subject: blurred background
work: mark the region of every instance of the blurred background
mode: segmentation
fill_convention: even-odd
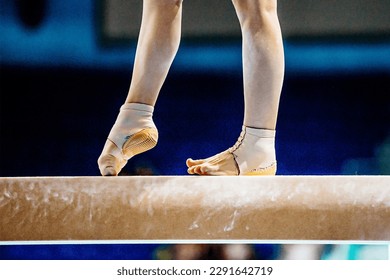
[[[99,174],[96,162],[109,131],[126,96],[130,82],[142,8],[142,0],[0,0],[0,176],[94,176]],[[390,174],[390,15],[390,0],[350,0],[332,1],[290,0],[279,2],[279,15],[284,37],[286,64],[285,80],[280,104],[276,143],[279,175],[379,175]],[[241,130],[243,115],[241,41],[239,26],[231,2],[218,0],[186,0],[183,5],[183,38],[179,51],[159,97],[153,117],[160,133],[158,147],[131,160],[120,175],[186,175],[186,157],[202,158],[219,152],[234,144]]]
[[[6,245],[0,246],[0,260],[386,260],[390,259],[388,245],[371,243],[372,244],[311,244],[306,244],[98,244],[60,244],[44,245],[40,244],[30,245]]]

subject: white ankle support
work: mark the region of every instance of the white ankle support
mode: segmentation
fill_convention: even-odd
[[[152,119],[154,107],[150,105],[135,103],[128,103],[121,106],[119,114],[113,127],[112,128],[108,137],[119,149],[122,149],[123,145],[128,139],[132,135],[138,132],[143,129],[148,128],[156,128],[154,123]]]
[[[261,129],[250,128],[243,125],[242,131],[238,140],[234,146],[228,150],[233,154],[239,168],[239,174],[269,167],[276,163],[275,147],[275,130]],[[262,164],[259,167],[259,162]]]

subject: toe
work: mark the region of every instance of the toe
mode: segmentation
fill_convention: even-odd
[[[198,165],[194,167],[194,173],[199,174],[197,175],[202,175],[201,169],[202,168]]]
[[[108,166],[104,168],[101,173],[103,177],[104,176],[117,176],[117,173],[115,169],[111,166]]]
[[[186,161],[187,168],[188,167],[190,167],[201,164],[205,161],[203,160],[194,160],[190,158],[189,157]]]
[[[199,175],[210,175],[209,173],[209,169],[208,165],[204,164],[200,164],[202,165],[198,165],[194,167],[194,172]]]
[[[100,172],[103,176],[116,176],[120,171],[125,164],[127,160],[124,160],[122,155],[119,149],[109,140],[107,140],[103,150],[99,158],[98,159],[98,165]]]
[[[192,166],[187,169],[187,172],[192,175],[198,174],[196,175],[201,175],[200,172],[200,170],[199,165],[195,165],[197,166]]]
[[[196,174],[194,172],[194,168],[193,167],[189,167],[187,170],[187,173],[192,175]]]

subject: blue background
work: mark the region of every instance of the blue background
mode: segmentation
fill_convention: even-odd
[[[13,1],[0,0],[0,90],[1,94],[0,127],[0,176],[94,176],[99,174],[96,162],[109,131],[126,96],[130,81],[136,42],[118,46],[105,47],[100,42],[95,2],[91,0],[50,1],[41,24],[30,28],[21,21]],[[376,39],[354,38],[309,39],[303,40],[285,39],[286,76],[281,99],[277,131],[278,175],[293,175],[390,174],[390,39],[385,36]],[[241,41],[213,39],[198,41],[184,39],[158,100],[154,116],[160,135],[158,147],[131,160],[120,175],[148,174],[163,175],[186,175],[185,161],[187,157],[200,158],[215,154],[234,144],[240,132],[243,115]],[[84,245],[0,247],[0,258],[150,258],[158,245],[134,245]]]

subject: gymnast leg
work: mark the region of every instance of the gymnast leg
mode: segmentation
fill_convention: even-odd
[[[147,151],[156,145],[158,138],[158,132],[152,118],[155,104],[160,90],[179,47],[181,32],[182,0],[144,0],[142,21],[137,48],[131,84],[125,103],[121,108],[116,121],[110,132],[102,152],[98,160],[99,169],[103,176],[116,176],[132,156]]]
[[[187,159],[188,173],[203,175],[272,175],[276,174],[275,132],[279,101],[284,75],[284,58],[282,38],[277,12],[277,0],[232,0],[241,26],[243,42],[243,65],[245,110],[242,131],[236,143],[230,148],[214,156],[199,160]]]

